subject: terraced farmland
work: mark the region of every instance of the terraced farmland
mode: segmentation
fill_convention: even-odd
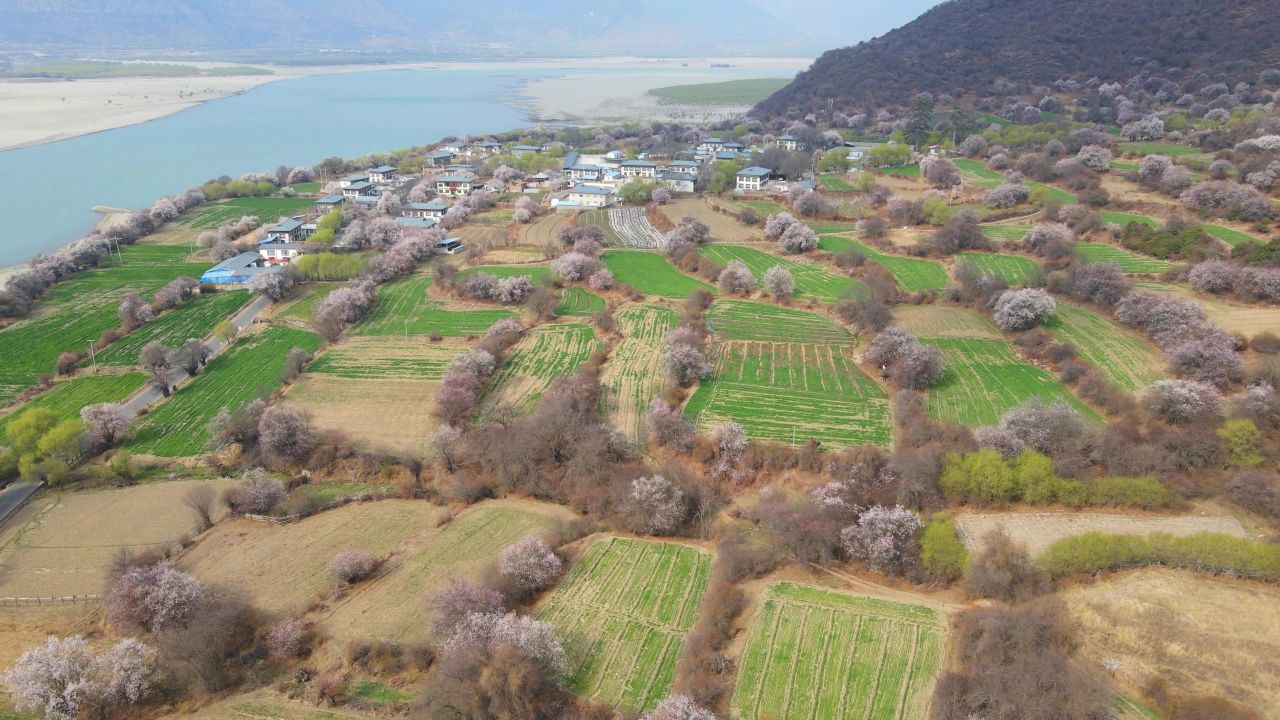
[[[518,277],[522,276],[529,277],[532,282],[537,283],[551,275],[551,269],[546,265],[479,265],[466,268],[460,271],[456,276],[459,281],[470,275],[484,273],[500,278]]]
[[[554,624],[565,642],[573,668],[569,684],[574,691],[608,705],[635,710],[646,710],[668,695],[684,638],[695,621],[707,585],[712,556],[695,548],[669,543],[607,537],[595,541],[539,610],[539,618]]]
[[[705,199],[693,197],[684,197],[676,200],[660,208],[664,215],[677,225],[685,215],[691,215],[708,226],[710,239],[714,242],[744,242],[760,239],[760,226],[749,226],[740,222],[734,214],[717,212]],[[733,206],[717,200],[714,203],[733,213]]]
[[[1023,404],[1033,397],[1039,397],[1050,403],[1065,399],[1087,418],[1098,418],[1096,413],[1071,395],[1063,385],[1045,371],[1022,361],[1005,340],[967,338],[932,338],[920,337],[920,341],[937,345],[947,360],[947,370],[941,382],[928,391],[929,413],[935,420],[950,421],[969,426],[992,425],[1008,410]]]
[[[794,342],[847,345],[852,344],[852,339],[848,332],[825,315],[748,300],[722,300],[714,303],[706,314],[709,325],[719,340],[757,341],[762,342]]]
[[[852,246],[864,253],[867,257],[881,264],[892,274],[900,287],[907,292],[919,292],[944,289],[951,283],[946,270],[939,262],[882,253],[854,239]]]
[[[638,250],[608,250],[602,256],[603,262],[614,275],[616,283],[630,285],[642,294],[681,299],[687,298],[698,288],[714,292],[714,287],[682,273],[668,262],[665,257],[653,252]]]
[[[785,211],[786,207],[779,203],[768,200],[739,200],[735,202],[739,206],[752,208],[762,218]]]
[[[273,223],[282,217],[289,217],[311,209],[316,201],[309,198],[251,197],[210,202],[192,211],[178,220],[179,224],[198,229],[212,229],[224,224],[235,222],[245,215],[255,216],[265,224]]]
[[[66,281],[53,286],[38,304],[33,316],[0,330],[0,405],[7,404],[36,382],[41,374],[52,372],[57,357],[63,351],[84,350],[107,329],[119,327],[117,311],[120,299],[132,289],[147,299],[164,284],[182,275],[197,277],[207,268],[207,263],[186,263],[187,250],[186,246],[135,245],[121,249],[125,265],[113,265],[79,272]]]
[[[540,325],[528,331],[507,356],[492,383],[485,405],[491,408],[499,404],[511,406],[522,412],[531,411],[539,399],[556,379],[572,374],[600,345],[590,326],[576,323]]]
[[[1169,262],[1142,255],[1114,246],[1106,244],[1081,242],[1076,244],[1076,252],[1092,262],[1108,262],[1117,265],[1123,273],[1161,273],[1167,270],[1173,265]]]
[[[983,233],[995,240],[1006,242],[1021,242],[1029,232],[1031,228],[1023,226],[1002,224],[985,224],[980,226]]]
[[[1064,205],[1073,204],[1078,202],[1077,196],[1065,190],[1047,184],[1031,182],[1027,184],[1032,190],[1033,195],[1039,193],[1043,195],[1045,200],[1054,202]]]
[[[712,244],[702,248],[701,253],[706,257],[724,266],[734,260],[741,260],[749,267],[758,285],[762,285],[765,272],[772,266],[779,265],[791,271],[796,283],[796,297],[805,298],[811,297],[820,300],[833,302],[850,289],[860,295],[870,294],[865,284],[860,281],[830,272],[816,263],[798,261],[773,255],[753,247],[738,245]]]
[[[728,420],[738,422],[751,438],[798,444],[813,439],[833,447],[868,443],[887,447],[891,438],[890,404],[883,391],[856,367],[850,348],[836,344],[813,344],[797,342],[768,342],[730,341],[716,343],[713,350],[715,367],[713,377],[703,381],[686,405],[685,416],[701,431],[709,431]]]
[[[923,718],[942,662],[946,631],[943,618],[929,608],[869,598],[854,597],[794,583],[777,583],[770,587],[761,614],[749,633],[732,702],[733,715],[748,720],[912,720]]]
[[[137,329],[96,354],[97,364],[105,366],[136,365],[142,347],[152,341],[158,341],[169,347],[177,347],[190,338],[202,340],[210,334],[220,322],[229,318],[250,299],[250,293],[243,289],[193,297],[180,306],[163,314],[155,321]]]
[[[622,241],[614,230],[609,218],[609,210],[602,209],[598,210],[588,210],[577,213],[576,222],[582,225],[589,225],[601,228],[605,236],[605,244],[611,246],[622,246]]]
[[[466,350],[465,346],[433,343],[417,338],[407,340],[391,337],[387,338],[352,338],[327,349],[307,366],[307,374],[322,374],[351,379],[411,378],[435,380],[441,379],[452,360]]]
[[[356,593],[352,593],[320,621],[325,631],[344,641],[353,638],[386,638],[398,642],[420,641],[435,610],[430,603],[432,598],[454,579],[480,580],[487,566],[495,561],[502,549],[529,535],[543,536],[550,533],[556,521],[572,516],[564,508],[536,502],[499,500],[483,502],[470,507],[437,531],[427,522],[417,522],[415,534],[405,533],[406,539],[397,549],[393,561]],[[392,531],[375,526],[369,526],[384,532]]]
[[[606,308],[606,304],[603,298],[583,288],[574,286],[566,288],[562,291],[559,304],[555,307],[554,312],[557,316],[590,316]]]
[[[824,189],[841,192],[855,190],[854,186],[849,183],[839,174],[823,174],[818,176],[818,180],[820,184]]]
[[[559,243],[558,234],[567,219],[565,214],[552,212],[548,214],[540,216],[530,223],[521,227],[520,236],[520,244],[542,247],[551,242]]]
[[[936,304],[916,305],[900,304],[892,308],[893,324],[918,337],[926,337],[937,338],[946,337],[1002,339],[1002,334],[992,321],[982,314],[966,308]]]
[[[854,246],[854,242],[853,238],[839,235],[825,234],[819,237],[818,249],[829,252],[836,253],[840,252]]]
[[[644,411],[652,400],[660,395],[666,383],[661,358],[665,335],[675,328],[678,322],[678,314],[673,310],[652,305],[629,305],[615,313],[615,325],[624,338],[616,344],[602,373],[601,384],[604,389],[602,406],[613,426],[633,440],[640,440],[646,432],[643,420]]]
[[[141,419],[129,436],[126,445],[134,452],[170,457],[194,456],[206,450],[208,422],[224,407],[233,412],[245,403],[277,387],[287,353],[295,346],[314,352],[322,343],[318,335],[288,327],[272,326],[261,332],[245,337],[209,363],[204,372]]]
[[[1156,219],[1149,216],[1134,213],[1120,212],[1113,211],[1111,212],[1099,212],[1098,215],[1101,221],[1107,223],[1113,223],[1123,227],[1134,222],[1153,228],[1157,227],[1159,223]]]
[[[447,337],[463,337],[482,334],[497,321],[516,316],[513,311],[498,308],[479,310],[447,310],[443,302],[431,299],[425,294],[433,279],[425,275],[415,275],[387,283],[379,287],[377,301],[373,309],[354,327],[354,334],[367,336],[426,335],[434,332]]]
[[[1072,345],[1080,357],[1098,369],[1114,384],[1127,391],[1136,391],[1164,377],[1163,369],[1164,363],[1160,351],[1136,333],[1097,313],[1059,300],[1055,314],[1045,322],[1045,327],[1059,342]]]
[[[1000,277],[1010,285],[1016,287],[1024,284],[1037,274],[1039,267],[1035,261],[1021,256],[995,253],[963,252],[958,255],[958,261],[965,261],[975,266],[984,274]]]
[[[115,403],[124,401],[140,388],[145,381],[146,375],[142,373],[128,373],[80,377],[56,383],[49,389],[36,396],[10,413],[0,418],[0,440],[4,440],[4,432],[9,422],[26,410],[39,407],[52,410],[62,419],[78,418],[81,408],[100,403]]]
[[[618,239],[623,247],[649,249],[657,249],[665,246],[664,236],[651,225],[646,217],[644,207],[624,207],[608,211],[608,221]]]
[[[991,169],[980,161],[968,158],[957,158],[954,162],[960,170],[962,179],[970,184],[986,188],[994,188],[1002,184],[1004,178],[1001,173]]]
[[[1262,239],[1244,232],[1218,225],[1206,224],[1202,226],[1204,231],[1233,247],[1244,242],[1264,243]]]

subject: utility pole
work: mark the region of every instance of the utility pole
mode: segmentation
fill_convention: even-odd
[[[96,357],[93,346],[93,342],[89,340],[88,344],[90,352],[92,364],[93,364],[93,371],[95,375],[99,372],[96,365]]]

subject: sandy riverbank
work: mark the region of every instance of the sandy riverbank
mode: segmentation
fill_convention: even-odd
[[[349,65],[304,67],[256,66],[272,70],[272,74],[222,77],[149,77],[70,80],[0,80],[0,151],[42,144],[158,119],[201,104],[273,82],[321,74],[424,68],[475,70],[556,69],[628,69],[636,72],[605,77],[568,75],[538,84],[519,102],[537,117],[587,119],[651,117],[655,111],[644,99],[644,93],[652,87],[774,74],[780,69],[797,71],[809,65],[809,59],[763,58],[671,58],[607,57],[451,62],[430,62],[388,65]],[[663,74],[663,69],[708,67],[713,63],[724,63],[734,66],[697,75],[689,73]],[[187,63],[196,66],[206,66],[210,63]]]
[[[811,60],[795,58],[735,58],[731,59],[704,59],[625,64],[614,66],[619,72],[596,74],[572,72],[562,76],[538,79],[525,84],[520,91],[517,103],[536,121],[587,124],[610,122],[651,121],[713,122],[742,115],[750,107],[731,105],[716,106],[661,104],[656,97],[646,94],[652,89],[669,86],[720,82],[728,80],[767,77],[789,77],[809,66]],[[710,63],[724,62],[733,66],[728,68],[711,68]]]

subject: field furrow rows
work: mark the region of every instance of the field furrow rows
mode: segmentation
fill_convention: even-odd
[[[507,356],[491,384],[485,407],[491,409],[501,404],[514,408],[520,412],[529,412],[555,380],[572,374],[600,346],[590,326],[574,323],[539,326],[528,331]]]
[[[658,249],[665,246],[665,237],[651,225],[646,217],[644,208],[638,207],[624,207],[608,211],[608,221],[623,246],[629,248]]]
[[[814,587],[779,582],[769,588],[762,612],[748,635],[732,703],[734,715],[749,720],[895,720],[920,717],[941,666],[941,647],[946,627],[939,616],[927,608],[839,594]]]

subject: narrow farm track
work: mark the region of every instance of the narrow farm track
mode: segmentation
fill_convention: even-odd
[[[665,239],[662,233],[656,230],[649,222],[642,207],[623,207],[607,211],[608,222],[624,248],[659,249],[665,246]]]

